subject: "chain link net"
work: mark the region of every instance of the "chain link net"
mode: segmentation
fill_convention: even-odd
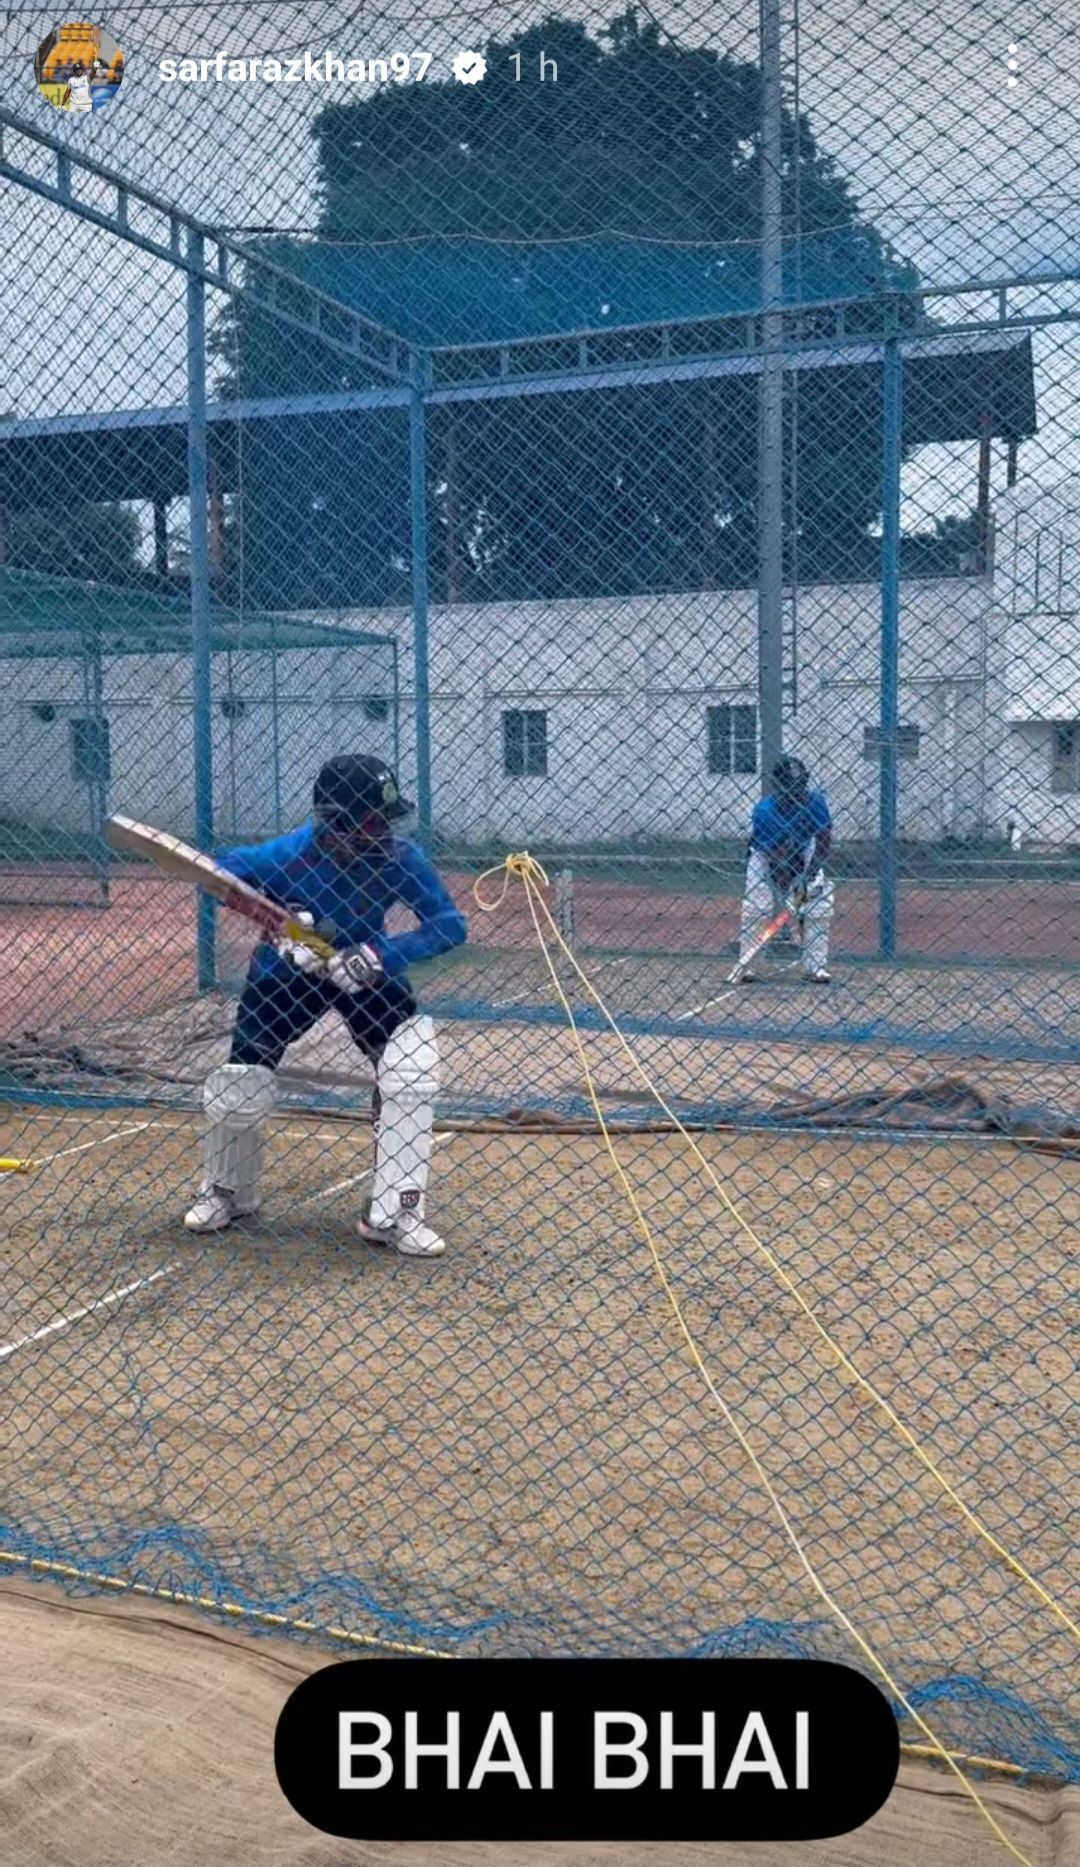
[[[703,1360],[780,1496],[810,1566],[946,1745],[1065,1779],[1080,1776],[1074,1643],[1061,1614],[1075,1542],[1075,1298],[1080,710],[1076,390],[1080,372],[1077,35],[1057,10],[1020,0],[1006,29],[969,0],[932,10],[871,0],[763,12],[685,4],[624,12],[240,5],[112,7],[126,75],[82,121],[34,91],[39,9],[7,8],[3,32],[0,468],[0,1029],[7,1220],[2,1555],[94,1587],[121,1582],[412,1651],[861,1655],[828,1613],[685,1351],[626,1195],[632,1190]],[[360,983],[254,945],[251,924],[105,838],[115,813],[199,844],[381,966]],[[389,863],[306,833],[319,768],[346,753],[388,768],[419,815]],[[526,848],[548,872],[549,965],[519,878],[477,879]],[[811,803],[775,802],[780,750],[806,764]],[[827,880],[773,928],[809,851]]]

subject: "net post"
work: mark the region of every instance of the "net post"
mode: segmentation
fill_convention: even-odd
[[[94,722],[95,763],[91,791],[91,808],[94,857],[101,906],[110,906],[109,848],[105,840],[104,828],[108,815],[109,760],[108,745],[108,724],[104,698],[104,672],[100,622],[95,614],[89,624],[89,676],[91,703],[90,714]]]
[[[411,568],[415,713],[415,735],[418,842],[430,855],[433,838],[430,706],[428,558],[426,472],[425,364],[422,352],[413,351],[410,360],[409,446],[410,468]]]
[[[557,928],[562,938],[572,950],[576,944],[573,887],[573,871],[567,867],[556,872],[555,883],[554,916]]]
[[[188,474],[190,545],[190,587],[192,634],[194,812],[196,845],[208,854],[214,853],[211,643],[208,514],[209,489],[206,372],[205,288],[202,276],[204,236],[192,229],[188,233],[187,310]],[[212,990],[216,983],[215,942],[215,905],[209,896],[199,891],[196,910],[197,981],[200,992]]]
[[[762,788],[767,789],[767,777],[783,750],[784,437],[783,432],[784,382],[781,29],[779,0],[759,0],[759,38],[762,76],[760,141],[762,354],[758,391],[757,568],[758,672]]]
[[[879,901],[879,954],[884,960],[895,957],[897,929],[897,738],[898,716],[900,568],[899,559],[902,434],[902,360],[895,328],[885,345],[883,376],[883,424],[880,677]]]

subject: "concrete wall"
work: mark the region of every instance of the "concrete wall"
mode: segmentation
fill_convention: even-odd
[[[612,600],[435,608],[430,617],[433,755],[437,821],[442,832],[465,840],[602,842],[640,835],[690,838],[742,833],[760,789],[759,775],[708,772],[707,708],[720,703],[753,705],[757,680],[755,594],[745,590]],[[974,833],[998,814],[986,749],[994,736],[987,714],[988,658],[1005,635],[987,583],[947,579],[906,585],[902,602],[901,719],[921,729],[919,758],[900,762],[901,834],[921,841]],[[878,722],[880,594],[873,584],[809,587],[799,593],[796,712],[789,718],[787,741],[825,785],[844,834],[861,838],[877,834],[878,766],[863,751],[863,731]],[[548,715],[548,776],[511,778],[503,772],[503,712],[541,707]],[[411,622],[407,614],[379,612],[379,626],[398,635],[402,654],[404,744],[411,747]],[[370,614],[346,611],[331,618],[343,627],[373,627]],[[416,771],[407,755],[402,780],[414,785]]]
[[[280,824],[287,828],[309,813],[313,771],[334,750],[360,750],[393,758],[392,653],[386,645],[280,650],[277,659],[277,700],[269,652],[256,650],[215,654],[213,661],[213,734],[216,824],[221,837],[267,836]],[[111,774],[104,806],[189,836],[194,830],[193,725],[190,658],[155,653],[105,658],[102,670],[102,710],[109,724]],[[73,774],[71,721],[93,714],[91,671],[79,661],[39,659],[0,661],[0,816],[29,826],[79,831],[94,827],[94,788]],[[364,700],[377,694],[391,700],[391,716],[384,722],[369,719]],[[243,703],[237,718],[221,707],[230,697]],[[276,712],[279,757],[273,753]]]

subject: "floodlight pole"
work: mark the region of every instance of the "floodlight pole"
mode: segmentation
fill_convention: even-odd
[[[205,289],[203,274],[203,235],[192,228],[188,233],[187,316],[188,465],[190,584],[193,672],[193,741],[195,840],[197,847],[211,855],[214,851],[214,829],[209,547],[208,526],[208,458]],[[197,982],[199,991],[211,991],[216,983],[215,942],[215,905],[210,896],[197,892]]]
[[[760,162],[761,219],[761,287],[763,366],[759,380],[757,517],[758,545],[758,681],[763,788],[783,747],[783,324],[781,0],[759,0],[761,87]]]

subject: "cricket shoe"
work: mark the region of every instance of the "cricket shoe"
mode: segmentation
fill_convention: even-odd
[[[743,970],[739,975],[737,983],[740,985],[752,984],[756,984],[760,982],[760,975],[751,969]]]
[[[807,982],[819,985],[828,985],[832,983],[831,975],[827,969],[823,968],[807,969],[802,976]]]
[[[254,1208],[239,1206],[230,1190],[214,1186],[202,1188],[195,1203],[185,1215],[184,1224],[188,1231],[201,1234],[212,1233],[224,1230],[235,1221],[252,1215]]]
[[[386,1226],[379,1226],[373,1223],[370,1216],[370,1201],[364,1207],[357,1222],[357,1233],[363,1241],[371,1244],[391,1247],[401,1255],[420,1257],[439,1257],[446,1251],[445,1241],[414,1211],[403,1210],[396,1223]]]

